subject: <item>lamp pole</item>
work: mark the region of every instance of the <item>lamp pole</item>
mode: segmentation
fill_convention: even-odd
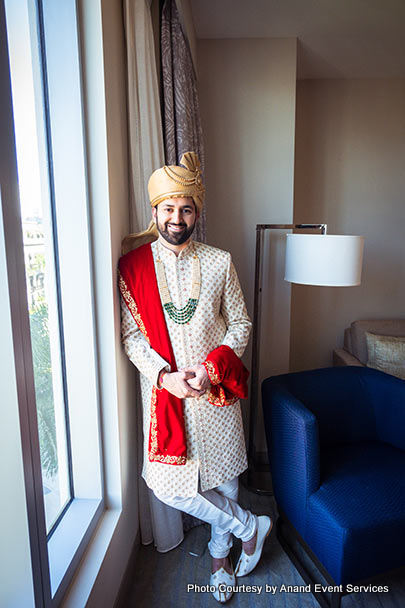
[[[256,433],[259,385],[260,345],[261,298],[262,286],[262,270],[261,266],[262,244],[262,235],[266,230],[281,229],[319,229],[324,236],[327,232],[327,224],[257,224],[256,229],[255,283],[254,292],[253,329],[252,334],[251,390],[249,424],[248,459],[248,470],[245,479],[245,484],[248,489],[260,494],[268,495],[272,495],[270,475],[268,474],[265,480],[261,479],[261,483],[265,483],[266,487],[259,485],[258,477],[263,477],[257,469],[255,438]]]

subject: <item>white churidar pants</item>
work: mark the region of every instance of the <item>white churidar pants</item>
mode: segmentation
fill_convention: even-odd
[[[246,510],[242,509],[238,503],[238,476],[234,479],[204,492],[199,491],[195,497],[188,497],[168,496],[156,494],[157,498],[166,504],[192,515],[206,522],[211,524],[211,538],[208,544],[209,552],[213,558],[223,558],[227,556],[232,545],[232,534],[244,542],[250,540],[256,532],[257,526],[257,516]]]

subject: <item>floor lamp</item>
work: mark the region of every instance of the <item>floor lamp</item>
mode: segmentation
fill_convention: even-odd
[[[286,251],[285,280],[294,283],[328,286],[354,286],[360,284],[364,241],[364,237],[344,235],[327,235],[327,224],[257,224],[256,229],[256,247],[254,305],[252,339],[251,388],[248,452],[248,470],[245,476],[245,485],[251,490],[261,494],[272,495],[270,475],[265,476],[257,465],[255,440],[256,436],[259,387],[260,339],[262,275],[261,263],[262,259],[262,237],[265,231],[277,229],[319,229],[321,234],[286,234]]]

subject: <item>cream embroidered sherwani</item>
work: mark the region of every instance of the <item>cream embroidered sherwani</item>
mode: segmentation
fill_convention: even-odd
[[[188,398],[183,400],[187,447],[187,464],[180,466],[148,461],[148,447],[152,386],[156,385],[159,373],[164,368],[171,371],[167,362],[148,345],[121,296],[122,318],[122,340],[129,358],[140,371],[143,409],[144,459],[142,475],[150,488],[157,494],[188,497],[197,495],[199,472],[202,492],[236,477],[247,468],[247,462],[241,413],[239,401],[231,406],[220,407],[210,404],[205,394],[198,399]],[[167,282],[173,303],[179,308],[185,306],[190,295],[193,257],[195,251],[200,260],[201,276],[200,298],[194,315],[189,323],[182,325],[176,324],[164,310],[165,318],[178,369],[202,363],[209,352],[222,344],[230,346],[240,358],[247,344],[251,326],[238,279],[229,253],[202,243],[192,241],[178,256],[156,240],[151,246],[156,269],[157,256],[161,259],[164,265]]]

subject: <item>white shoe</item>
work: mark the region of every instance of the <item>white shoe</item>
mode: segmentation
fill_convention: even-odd
[[[216,600],[221,603],[224,603],[230,599],[233,594],[233,590],[226,590],[225,587],[229,586],[233,587],[236,583],[235,573],[230,574],[222,567],[210,576],[210,586],[214,586],[217,588],[213,591],[213,595]]]
[[[243,549],[240,556],[236,567],[235,574],[238,577],[243,577],[253,571],[260,559],[265,540],[270,533],[273,523],[270,517],[266,516],[258,516],[258,522],[257,535],[255,549],[254,553],[250,555],[246,554]]]

